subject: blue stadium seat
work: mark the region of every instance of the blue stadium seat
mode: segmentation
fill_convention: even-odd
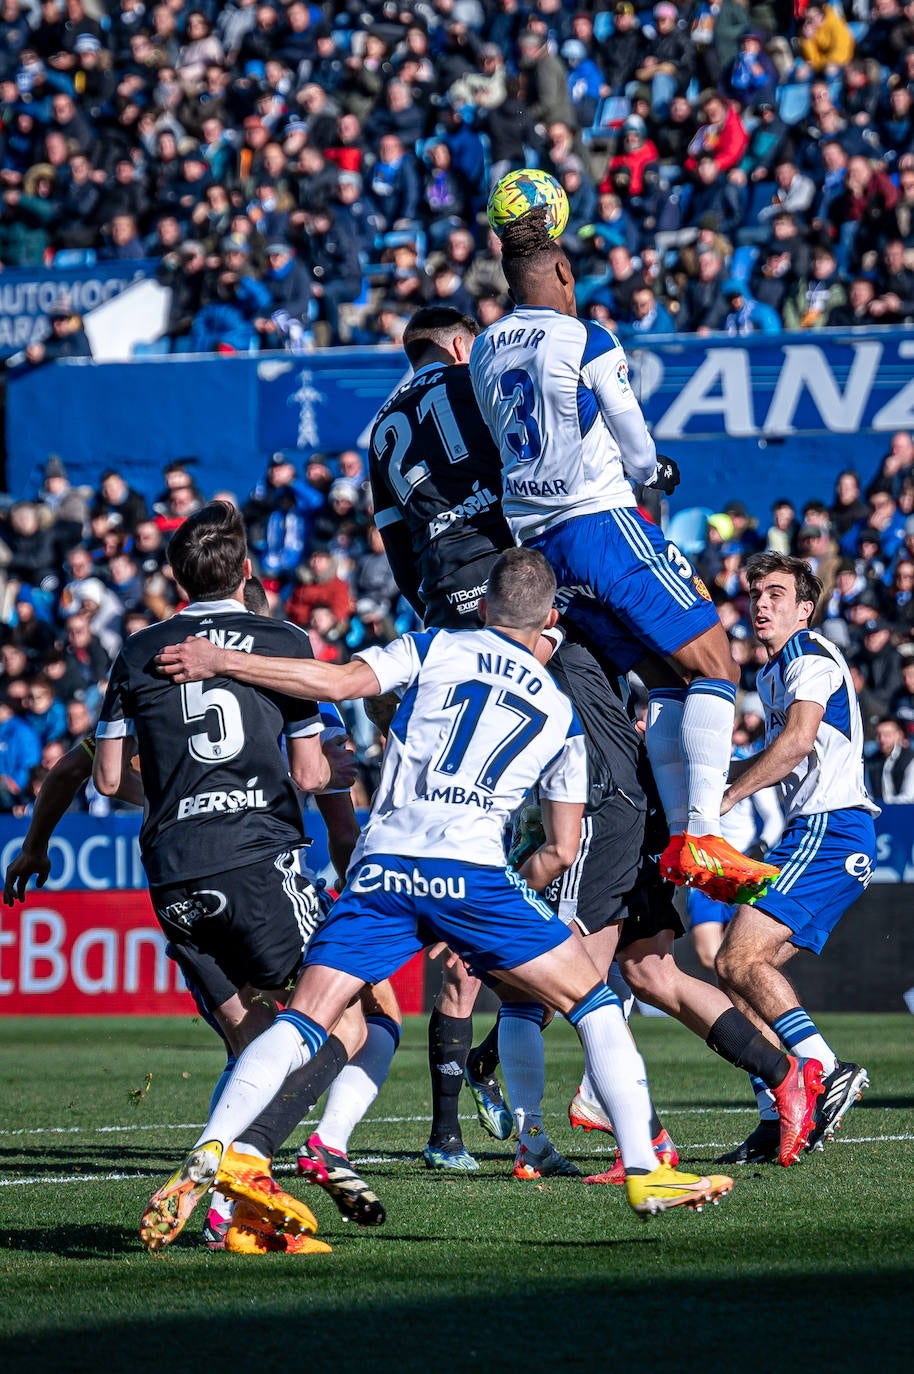
[[[795,125],[808,114],[810,107],[810,91],[808,83],[790,82],[777,88],[776,101],[781,118],[787,125]]]
[[[63,249],[55,252],[53,262],[55,268],[69,269],[95,266],[97,259],[97,255],[94,249],[88,248],[84,249]]]
[[[734,279],[746,283],[750,280],[751,273],[760,251],[757,246],[743,245],[735,249],[731,262],[729,276]]]
[[[687,557],[694,557],[702,551],[706,544],[707,520],[715,512],[709,508],[690,507],[673,514],[668,523],[667,536]]]

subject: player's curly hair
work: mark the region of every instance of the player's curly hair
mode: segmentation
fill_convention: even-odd
[[[502,231],[501,238],[503,258],[514,259],[528,258],[543,253],[553,251],[555,247],[554,241],[550,238],[547,226],[548,206],[538,205],[531,208],[517,218],[506,224]]]
[[[508,223],[502,232],[502,268],[512,296],[517,301],[524,301],[563,252],[550,237],[546,224],[548,209],[544,206],[534,206],[517,219]]]

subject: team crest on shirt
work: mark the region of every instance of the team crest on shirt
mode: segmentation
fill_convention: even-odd
[[[616,370],[616,374],[619,387],[622,392],[626,393],[630,390],[630,386],[627,361],[624,359],[618,363]]]

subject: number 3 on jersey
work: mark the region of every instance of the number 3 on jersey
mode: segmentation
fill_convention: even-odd
[[[510,423],[506,428],[505,438],[508,446],[520,462],[534,461],[540,456],[542,449],[541,437],[534,413],[535,407],[535,395],[533,383],[528,373],[521,369],[510,369],[499,377],[499,392],[504,399],[513,401],[513,409]]]
[[[202,722],[204,728],[190,736],[186,744],[191,757],[201,764],[225,763],[237,757],[244,747],[244,729],[239,703],[227,688],[206,688],[199,681],[181,685],[182,712],[185,724],[190,725]]]

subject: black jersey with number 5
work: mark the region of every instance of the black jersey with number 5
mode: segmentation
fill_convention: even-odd
[[[280,733],[290,738],[320,733],[322,723],[315,703],[247,686],[223,677],[179,685],[157,672],[154,658],[163,647],[181,642],[190,635],[205,636],[221,647],[263,655],[309,659],[313,657],[307,636],[295,626],[251,614],[233,600],[193,604],[184,611],[127,639],[113,666],[96,733],[99,739],[136,735],[147,806],[139,841],[149,884],[166,884],[238,868],[303,843],[304,835],[300,804],[278,743]]]
[[[432,364],[422,368],[382,406],[374,425],[369,448],[369,467],[376,520],[400,589],[425,615],[426,623],[469,629],[475,621],[475,602],[469,621],[461,621],[460,610],[466,606],[474,578],[485,580],[493,557],[515,543],[501,512],[501,459],[476,403],[467,366]]]

